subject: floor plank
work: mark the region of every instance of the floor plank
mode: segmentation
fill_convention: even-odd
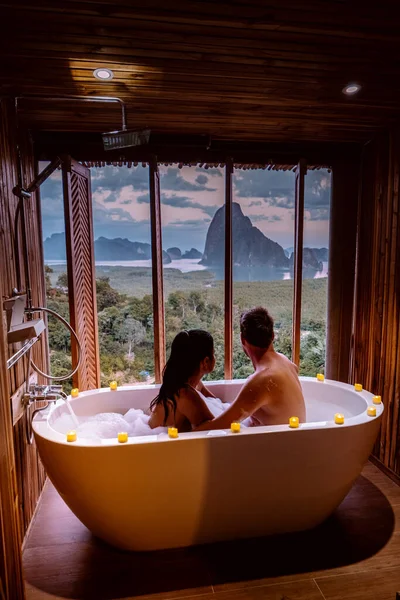
[[[373,465],[368,464],[353,488],[335,514],[319,527],[309,532],[221,543],[185,549],[147,553],[128,553],[112,548],[94,537],[69,510],[51,484],[47,484],[25,545],[24,560],[27,600],[91,599],[102,600],[124,599],[161,600],[199,596],[204,600],[217,597],[237,600],[280,599],[285,598],[314,600],[344,598],[365,598],[356,594],[365,587],[370,599],[374,583],[382,581],[382,573],[387,571],[387,581],[382,593],[391,593],[395,585],[400,591],[400,584],[394,573],[400,573],[400,488]],[[349,596],[341,596],[347,583]]]
[[[400,568],[384,569],[372,572],[365,572],[340,576],[335,576],[322,579],[317,579],[316,581],[326,600],[395,600],[397,591],[400,591]]]

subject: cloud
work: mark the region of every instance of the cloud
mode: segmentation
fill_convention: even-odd
[[[257,214],[255,215],[249,215],[250,220],[255,222],[262,221],[274,222],[281,221],[283,220],[282,216],[276,215],[269,215]]]
[[[108,166],[100,168],[91,169],[92,192],[100,191],[104,189],[116,192],[120,190],[123,187],[130,185],[137,191],[144,191],[149,189],[149,172],[148,167],[143,167],[139,165],[133,168]]]
[[[328,220],[329,219],[331,192],[331,175],[325,170],[314,170],[308,172],[305,183],[305,213],[307,220],[314,221]]]
[[[189,197],[185,196],[180,196],[174,195],[169,196],[163,192],[161,195],[161,204],[166,205],[173,207],[184,208],[193,208],[198,209],[202,211],[211,217],[213,217],[219,206],[215,205],[208,205],[192,201]],[[150,198],[149,194],[145,194],[138,197],[137,200],[138,203],[150,203]]]
[[[195,180],[198,184],[203,185],[207,184],[208,180],[208,177],[203,174],[199,174]]]
[[[193,183],[185,179],[182,175],[179,168],[168,168],[166,172],[161,173],[160,185],[163,190],[176,191],[216,191],[215,188],[208,188],[203,184]]]
[[[265,203],[270,206],[289,209],[294,209],[295,203],[295,199],[294,190],[288,190],[287,194],[283,195],[277,190],[271,190],[268,196],[263,199]]]
[[[262,204],[262,202],[260,201],[252,201],[249,205],[249,207],[257,206],[261,206]]]
[[[290,171],[282,171],[250,170],[246,171],[236,169],[233,179],[236,197],[261,198],[265,198],[279,194],[289,195],[290,191],[294,196],[295,174]]]
[[[116,192],[112,192],[104,198],[104,203],[113,203],[117,201],[118,199],[118,195]]]
[[[207,218],[209,219],[196,219],[180,221],[174,221],[170,223],[169,222],[169,226],[192,226],[194,227],[203,226],[206,224],[210,223],[211,219]]]
[[[223,176],[223,168],[220,169],[216,168],[209,168],[207,169],[203,167],[196,167],[196,172],[202,173],[205,174],[212,176],[216,176],[221,177]]]
[[[131,199],[128,199],[121,201],[122,206],[123,205],[127,205],[132,204],[133,200]]]
[[[137,197],[137,202],[140,203],[145,203],[149,204],[150,202],[150,197],[149,193],[145,194],[144,194]]]

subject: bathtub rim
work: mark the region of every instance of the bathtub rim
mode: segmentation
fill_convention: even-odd
[[[249,435],[260,435],[287,432],[298,433],[311,430],[346,428],[361,425],[375,419],[380,419],[384,411],[384,403],[374,405],[372,401],[374,394],[364,389],[360,392],[355,391],[354,385],[332,380],[319,381],[312,377],[300,376],[300,381],[306,381],[321,386],[326,385],[350,391],[365,402],[365,410],[357,415],[346,418],[344,424],[339,425],[335,424],[333,414],[331,420],[301,423],[298,428],[290,428],[287,424],[262,426],[247,428],[242,428],[239,434],[231,433],[230,429],[180,433],[178,439],[170,439],[166,433],[142,436],[130,436],[127,443],[119,443],[116,438],[106,439],[96,442],[87,438],[79,438],[74,442],[67,442],[66,435],[55,430],[48,422],[57,409],[64,407],[64,401],[60,400],[53,404],[47,409],[36,414],[33,419],[32,426],[35,436],[39,436],[58,444],[67,445],[74,447],[106,448],[112,446],[129,446],[137,444],[166,443],[176,442],[174,443],[186,442],[200,438],[227,437]],[[155,390],[159,389],[160,384],[144,384],[142,385],[122,386],[115,390],[108,388],[101,388],[80,392],[78,397],[74,398],[68,397],[72,406],[82,398],[105,393],[110,394],[143,390]],[[245,379],[237,379],[233,380],[221,380],[206,382],[211,388],[217,385],[233,385],[244,383]],[[376,408],[376,417],[367,416],[367,407],[372,405]]]

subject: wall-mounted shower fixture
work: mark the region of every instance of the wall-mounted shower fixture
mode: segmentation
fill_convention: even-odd
[[[26,303],[27,298],[26,294],[20,294],[4,301],[4,309],[6,310],[7,326],[7,340],[9,344],[23,342],[37,338],[44,331],[46,327],[43,319],[32,319],[24,322]]]
[[[61,95],[51,96],[52,97],[30,94],[16,97],[15,102],[16,111],[18,114],[18,102],[22,99],[37,99],[45,101],[69,101],[94,102],[106,103],[109,102],[119,103],[121,107],[122,119],[122,129],[106,133],[102,133],[102,137],[104,150],[114,150],[148,144],[151,132],[150,129],[128,130],[126,120],[126,106],[123,100],[117,97],[99,96],[89,96],[73,95],[65,96]]]

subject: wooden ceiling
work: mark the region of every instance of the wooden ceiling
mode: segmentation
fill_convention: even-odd
[[[366,142],[379,130],[400,119],[400,23],[396,2],[383,1],[371,3],[346,0],[273,0],[169,0],[68,0],[0,1],[0,95],[55,95],[116,96],[127,102],[129,127],[150,127],[155,133],[204,134],[222,140]],[[106,131],[121,128],[119,106],[27,98],[19,102],[21,121],[34,129],[65,131]],[[99,67],[111,68],[116,76],[110,83],[96,81],[92,71]],[[362,91],[355,97],[345,97],[341,89],[352,80],[362,84]]]

